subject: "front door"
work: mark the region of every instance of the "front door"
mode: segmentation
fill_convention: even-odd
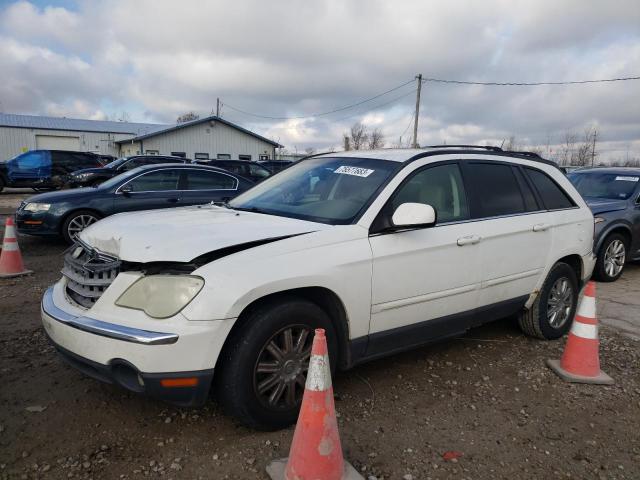
[[[477,305],[477,294],[480,280],[477,225],[469,220],[469,206],[460,168],[456,161],[419,168],[407,177],[384,208],[382,214],[391,214],[401,204],[411,202],[429,204],[435,208],[437,219],[434,227],[379,234],[369,237],[373,255],[371,324],[368,354],[404,348],[465,330],[473,317],[473,312]]]

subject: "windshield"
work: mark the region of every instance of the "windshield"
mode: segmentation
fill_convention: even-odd
[[[570,180],[583,197],[626,200],[632,195],[640,179],[640,175],[598,172],[578,173],[577,172],[567,175]]]
[[[103,166],[103,168],[116,168],[127,160],[127,157],[122,157],[108,163]]]
[[[296,164],[255,186],[229,203],[230,208],[253,211],[329,224],[347,224],[352,222],[378,189],[399,165],[395,162],[383,160],[348,158],[312,158]]]

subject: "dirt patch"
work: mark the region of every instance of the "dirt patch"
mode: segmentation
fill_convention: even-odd
[[[544,365],[545,359],[560,357],[564,342],[541,342],[523,336],[509,319],[474,330],[462,338],[380,360],[337,375],[334,386],[344,454],[364,476],[380,479],[509,478],[601,478],[632,479],[640,477],[640,343],[605,325],[600,333],[603,369],[617,381],[612,387],[564,384]],[[58,279],[64,244],[23,237],[20,242],[28,268],[36,272],[32,276],[0,282],[0,478],[202,478],[265,479],[264,467],[271,459],[287,456],[293,429],[267,434],[247,430],[221,414],[214,401],[199,410],[178,409],[89,379],[61,362],[43,335],[39,317],[39,301],[46,287]],[[640,306],[629,303],[625,315],[639,317]]]

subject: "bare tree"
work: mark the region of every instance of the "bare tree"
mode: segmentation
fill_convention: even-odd
[[[362,123],[358,122],[351,126],[349,135],[344,136],[349,136],[349,140],[350,148],[354,150],[360,150],[366,147],[368,137],[368,133],[365,126]]]
[[[563,166],[570,165],[574,165],[575,153],[575,145],[577,141],[577,135],[573,132],[567,131],[565,133],[564,142],[560,147],[560,151],[558,157],[558,163]]]
[[[178,116],[176,120],[176,123],[183,123],[196,120],[200,118],[200,116],[192,111],[188,112]]]
[[[378,128],[374,128],[368,135],[368,143],[367,145],[370,150],[381,148],[384,146],[384,137],[381,130]]]
[[[591,126],[585,129],[582,142],[578,147],[575,157],[572,163],[573,164],[581,166],[594,165],[597,154],[596,153],[596,144],[598,132],[596,127]]]

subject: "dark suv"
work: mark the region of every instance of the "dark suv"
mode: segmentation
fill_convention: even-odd
[[[626,262],[640,259],[640,168],[587,168],[568,173],[568,177],[587,202],[595,217],[594,253],[598,256],[593,276],[600,281],[613,282],[621,276]]]
[[[67,183],[69,187],[95,186],[107,180],[125,172],[141,166],[162,164],[169,163],[187,163],[191,160],[181,157],[173,156],[151,155],[138,155],[134,156],[120,158],[109,163],[100,168],[90,168],[79,170],[68,176]]]
[[[64,185],[69,174],[77,170],[90,168],[101,167],[102,163],[98,155],[88,152],[63,151],[51,150],[34,150],[19,155],[9,160],[0,163],[0,192],[5,187],[19,188],[24,187],[30,187],[37,191],[59,188]]]

